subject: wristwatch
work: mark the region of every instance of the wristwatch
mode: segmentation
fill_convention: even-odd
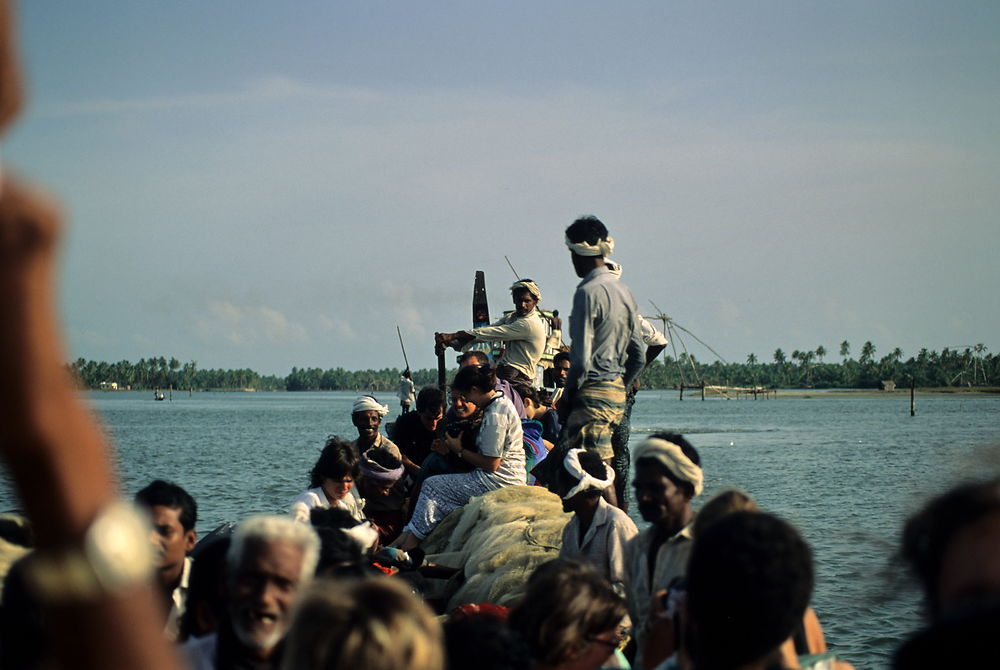
[[[81,545],[67,549],[53,551],[41,550],[32,555],[25,567],[26,577],[38,596],[50,604],[88,603],[109,595],[116,595],[135,585],[148,581],[153,573],[153,552],[149,537],[151,527],[148,518],[132,505],[121,501],[115,501],[102,509],[87,530]]]

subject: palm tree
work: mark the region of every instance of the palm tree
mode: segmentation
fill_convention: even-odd
[[[827,352],[827,351],[823,345],[819,345],[815,350],[815,354],[818,359],[821,364]]]
[[[850,353],[850,344],[846,339],[840,343],[840,354],[845,360],[849,357]]]
[[[863,365],[871,364],[876,349],[871,341],[866,341],[862,348],[859,362]]]

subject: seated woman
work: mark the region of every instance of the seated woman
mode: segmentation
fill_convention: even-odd
[[[465,505],[471,498],[505,486],[524,485],[526,476],[521,421],[511,402],[495,389],[494,373],[486,366],[468,366],[458,371],[452,386],[452,393],[462,395],[484,411],[477,440],[478,454],[462,448],[461,436],[446,436],[446,443],[450,451],[476,468],[466,473],[441,475],[428,478],[424,482],[411,519],[395,545],[405,550],[415,548],[445,516],[455,509]]]
[[[630,668],[619,649],[620,644],[627,639],[627,630],[621,627],[626,614],[625,601],[613,590],[608,582],[589,565],[574,560],[557,559],[539,566],[529,579],[524,598],[511,612],[508,621],[509,626],[523,638],[537,670],[597,670],[601,668]]]
[[[310,488],[299,497],[292,506],[291,514],[295,520],[304,523],[309,523],[311,509],[322,508],[338,507],[347,511],[359,522],[365,519],[363,511],[364,503],[354,486],[359,476],[359,459],[352,445],[336,436],[330,436],[310,474]]]

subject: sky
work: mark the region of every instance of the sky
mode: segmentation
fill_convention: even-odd
[[[509,306],[510,264],[543,287],[542,306],[568,315],[576,282],[562,232],[580,214],[595,214],[609,227],[626,282],[646,315],[662,310],[733,363],[824,346],[833,361],[845,339],[855,356],[869,339],[879,355],[978,344],[1000,352],[1000,39],[1000,3],[899,1],[624,2],[401,2],[334,0],[89,1],[21,0],[17,17],[30,98],[24,117],[2,146],[3,161],[47,186],[63,203],[69,222],[59,294],[70,356],[109,361],[171,355],[204,368],[245,368],[283,376],[294,366],[359,369],[404,366],[395,326],[400,328],[412,368],[434,367],[433,333],[469,327],[474,271],[485,270],[492,315]],[[711,353],[687,338],[692,354],[711,361]]]

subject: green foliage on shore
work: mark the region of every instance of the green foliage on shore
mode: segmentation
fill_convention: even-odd
[[[643,374],[643,385],[649,388],[675,388],[682,383],[744,387],[787,388],[879,388],[882,381],[894,381],[898,387],[909,386],[911,381],[921,388],[940,388],[962,386],[987,386],[1000,381],[1000,356],[986,353],[986,348],[980,345],[959,350],[947,349],[937,352],[921,349],[917,355],[903,361],[901,349],[895,348],[881,358],[876,358],[876,347],[870,342],[865,342],[857,360],[850,357],[850,344],[845,341],[840,344],[841,361],[829,363],[823,359],[829,354],[822,345],[811,351],[794,350],[789,356],[780,348],[774,351],[771,362],[758,362],[756,354],[748,354],[746,363],[700,362],[683,354],[676,360],[668,356],[654,362]]]
[[[114,384],[118,390],[191,389],[200,391],[215,390],[293,391],[339,390],[384,392],[398,390],[401,370],[393,369],[351,371],[340,368],[324,370],[317,368],[293,368],[290,374],[284,377],[262,375],[251,369],[224,370],[220,369],[199,369],[195,360],[182,364],[175,358],[153,357],[133,363],[125,360],[114,363],[92,361],[81,358],[69,365],[70,372],[76,377],[82,388],[92,390],[108,389]],[[416,386],[437,383],[437,369],[411,371]]]
[[[945,349],[938,353],[924,349],[905,361],[899,348],[878,359],[872,342],[865,342],[857,360],[850,357],[850,345],[845,341],[840,344],[840,362],[827,362],[825,346],[811,351],[794,350],[789,356],[780,348],[774,351],[771,362],[759,362],[755,354],[749,354],[746,363],[702,362],[683,354],[678,359],[664,357],[653,362],[643,373],[642,384],[645,388],[677,388],[681,383],[768,388],[878,388],[883,380],[893,380],[900,388],[914,382],[920,388],[940,388],[960,386],[985,386],[1000,382],[1000,356],[988,354],[982,345],[961,350]],[[119,389],[148,390],[161,389],[288,391],[331,390],[393,392],[397,389],[401,372],[397,367],[377,370],[347,370],[341,367],[328,369],[294,367],[286,377],[263,376],[252,370],[199,369],[195,361],[182,363],[175,358],[154,357],[133,363],[126,361],[111,363],[79,359],[68,366],[83,388],[97,390],[115,383]],[[413,380],[418,387],[437,382],[437,370],[412,370]]]

